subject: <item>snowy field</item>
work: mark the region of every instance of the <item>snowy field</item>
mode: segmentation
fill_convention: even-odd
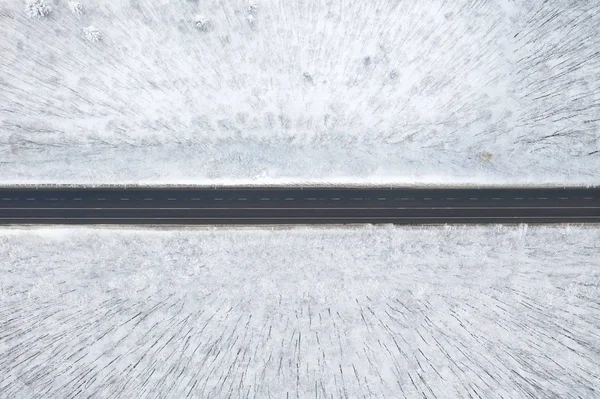
[[[600,3],[596,0],[468,0],[256,1],[230,0],[198,1],[80,0],[27,0],[0,0],[0,184],[35,183],[308,183],[374,183],[597,184],[600,167]]]
[[[255,398],[421,397],[436,398],[597,398],[600,394],[600,230],[576,227],[416,228],[383,228],[253,229],[125,230],[76,228],[10,229],[0,230],[0,398],[68,398],[74,396],[108,398],[250,397]]]

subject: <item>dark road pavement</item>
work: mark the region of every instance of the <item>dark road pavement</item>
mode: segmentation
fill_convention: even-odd
[[[457,223],[600,223],[600,189],[449,189],[353,188],[217,188],[213,189],[167,188],[111,188],[91,189],[55,188],[23,189],[1,188],[0,193],[0,224],[259,224],[333,224],[356,223],[433,224]]]

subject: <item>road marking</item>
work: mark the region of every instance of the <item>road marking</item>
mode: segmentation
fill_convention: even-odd
[[[91,210],[95,209],[116,210],[137,210],[141,209],[145,211],[162,210],[194,210],[199,211],[222,210],[483,210],[528,210],[563,209],[600,209],[600,206],[546,206],[542,207],[530,206],[494,206],[490,207],[484,206],[459,206],[407,207],[381,206],[383,207],[325,207],[321,206],[317,207],[209,207],[165,207],[139,208],[134,206],[132,207],[104,207],[102,208],[90,207],[20,207],[0,208],[4,210],[66,210]]]
[[[471,200],[478,200],[478,198],[468,198]]]
[[[352,198],[352,200],[363,200],[363,198]]]
[[[35,198],[26,198],[27,201],[31,201],[35,200]]]
[[[102,201],[107,200],[104,198],[97,198],[97,200]]]
[[[237,198],[238,201],[245,201],[248,199],[246,198],[240,197],[242,198]]]
[[[386,198],[376,198],[380,201],[386,200]]]
[[[491,199],[493,200],[501,200],[504,198],[495,197],[493,198]]]
[[[513,199],[518,200],[522,200],[525,198],[521,197],[516,197]]]
[[[560,200],[567,200],[570,198],[566,197],[560,197]]]
[[[404,200],[415,200],[407,197],[402,197],[400,198],[395,198],[395,200],[399,200],[397,199]]]
[[[449,198],[446,199],[448,200],[454,200],[457,198],[451,197]]]
[[[7,201],[13,200],[10,198],[2,198],[2,200]]]
[[[224,199],[222,198],[215,198],[215,201],[221,201]]]
[[[55,201],[59,199],[57,198],[50,198],[48,199],[47,200]]]
[[[315,198],[307,198],[307,200],[311,201],[315,201],[317,199]]]
[[[424,198],[424,200],[432,200],[432,198],[426,197],[428,198]]]
[[[587,200],[592,200],[592,197],[585,197],[582,199]]]
[[[177,199],[175,198],[167,198],[168,201],[174,201]]]
[[[80,201],[83,199],[81,198],[74,198],[75,201]]]
[[[539,197],[536,199],[541,200],[548,200],[548,198],[546,197]]]
[[[338,201],[341,199],[338,197],[334,197],[336,198],[332,198],[330,199],[334,201]]]
[[[271,199],[269,198],[262,198],[260,200],[264,201],[268,201]]]
[[[198,201],[201,199],[199,198],[191,198],[192,201]]]
[[[470,219],[504,219],[508,220],[531,219],[596,219],[600,220],[600,216],[487,216],[483,217],[479,216],[444,216],[440,217],[436,216],[384,216],[372,217],[368,216],[336,217],[327,216],[321,217],[300,217],[291,216],[287,217],[0,217],[0,220],[121,220],[125,221],[130,220],[394,220],[422,220],[435,219],[439,220]]]
[[[129,198],[122,198],[119,200],[124,201],[129,201]]]
[[[294,199],[294,198],[283,198],[287,201],[295,200]]]
[[[151,201],[154,199],[150,198],[144,198],[145,201]]]

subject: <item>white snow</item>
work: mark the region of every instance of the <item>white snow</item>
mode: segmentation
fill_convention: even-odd
[[[0,397],[38,398],[80,396],[137,398],[152,397],[302,397],[435,397],[440,398],[597,397],[600,389],[600,257],[600,229],[526,226],[483,228],[353,228],[130,230],[80,228],[0,229]]]
[[[83,29],[83,33],[86,39],[92,42],[97,42],[101,40],[101,34],[99,30],[95,27],[91,25]]]
[[[191,1],[86,0],[82,7],[73,8],[73,2],[55,1],[45,18],[30,18],[21,1],[0,0],[0,183],[148,183],[152,184],[287,183],[376,183],[597,184],[600,167],[600,2],[575,0],[518,2],[506,0],[474,1],[321,1],[247,0]],[[92,25],[103,39],[88,41],[80,32]],[[26,1],[42,10],[43,1]]]
[[[43,18],[48,16],[52,10],[51,9],[44,0],[25,0],[25,11],[30,18]]]
[[[74,1],[69,1],[69,7],[74,14],[78,15],[82,15],[84,11],[83,6],[80,2]]]

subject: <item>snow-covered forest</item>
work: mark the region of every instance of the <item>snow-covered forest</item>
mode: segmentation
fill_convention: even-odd
[[[441,398],[595,397],[600,389],[600,335],[599,270],[600,230],[574,227],[438,228],[379,228],[232,229],[214,229],[159,231],[76,228],[0,230],[0,397],[50,398],[73,395],[104,397],[237,397],[266,398],[418,397]]]
[[[0,0],[0,184],[333,184],[598,185],[600,174],[600,1],[587,0]],[[489,227],[175,228],[40,228],[22,226],[0,228],[0,398],[182,398],[189,397],[230,398],[520,398],[592,398],[600,396],[600,229],[580,227]]]
[[[595,184],[600,170],[600,2],[579,0],[533,1],[414,0],[332,1],[237,0],[189,1],[88,0],[79,2],[40,0],[0,0],[0,183],[200,183],[231,182],[260,183],[337,182],[370,183],[518,183]]]

